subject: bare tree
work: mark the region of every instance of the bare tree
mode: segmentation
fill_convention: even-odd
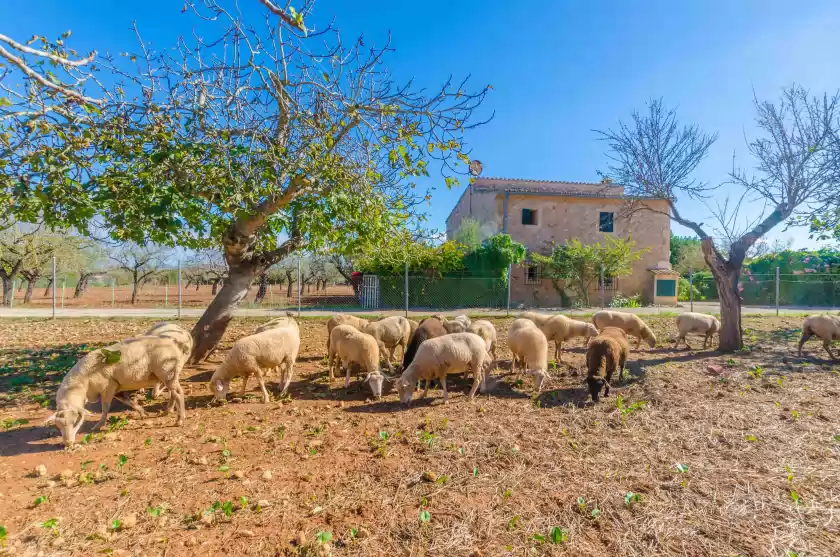
[[[840,194],[840,146],[838,139],[840,108],[840,94],[811,97],[802,87],[792,86],[783,90],[777,103],[755,99],[756,119],[761,136],[748,142],[748,151],[757,160],[753,174],[735,167],[730,174],[730,182],[742,189],[737,198],[720,203],[711,211],[717,223],[707,231],[705,224],[682,214],[676,205],[680,196],[704,200],[714,188],[691,177],[717,136],[702,133],[697,126],[679,127],[674,110],[667,110],[659,99],[650,103],[646,115],[634,113],[632,125],[620,124],[617,130],[597,132],[610,148],[610,174],[625,187],[626,194],[635,198],[634,208],[645,210],[654,210],[645,205],[643,198],[653,196],[670,200],[670,218],[695,232],[701,240],[704,257],[716,281],[721,303],[720,349],[734,352],[742,347],[740,280],[744,260],[755,243],[778,224],[798,216],[807,216],[837,205]],[[742,209],[746,205],[764,207],[754,220],[745,220]]]
[[[161,248],[154,246],[146,247],[128,243],[121,246],[109,255],[110,259],[117,263],[120,268],[128,272],[132,278],[132,288],[131,305],[136,304],[138,294],[143,285],[160,272],[165,258],[165,253]]]

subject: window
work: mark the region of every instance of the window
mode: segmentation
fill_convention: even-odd
[[[522,209],[522,225],[537,225],[537,210],[529,209]]]
[[[676,296],[676,279],[658,279],[656,282],[656,296],[668,297],[672,297]]]
[[[614,229],[614,213],[610,212],[600,212],[599,219],[599,231],[601,232],[612,233]]]
[[[541,283],[542,279],[542,270],[540,265],[530,265],[526,267],[526,284],[537,285]]]
[[[609,289],[614,287],[614,277],[605,275],[604,278],[604,287]]]

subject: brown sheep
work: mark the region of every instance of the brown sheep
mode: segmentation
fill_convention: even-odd
[[[587,348],[586,358],[587,364],[587,385],[593,402],[598,403],[600,391],[604,386],[604,398],[609,395],[611,380],[614,372],[618,371],[618,382],[620,382],[628,355],[630,349],[626,333],[622,329],[615,327],[605,327],[597,337],[592,338]]]
[[[402,369],[405,370],[410,365],[414,358],[420,345],[428,339],[435,338],[446,335],[447,332],[443,325],[442,321],[436,317],[431,317],[421,321],[417,329],[411,337],[403,359]]]

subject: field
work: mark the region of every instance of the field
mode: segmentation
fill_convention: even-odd
[[[17,555],[180,555],[493,556],[501,555],[830,557],[840,555],[840,379],[817,340],[807,344],[805,358],[795,356],[801,317],[746,317],[748,350],[733,356],[698,350],[702,342],[692,338],[694,350],[672,350],[673,317],[646,317],[660,340],[657,347],[632,353],[629,377],[596,407],[589,403],[582,382],[583,351],[579,341],[552,372],[552,382],[535,398],[531,381],[510,373],[505,331],[511,319],[493,319],[502,341],[494,391],[471,401],[465,396],[469,381],[455,380],[447,406],[434,388],[429,399],[403,408],[392,391],[380,401],[371,401],[356,382],[346,391],[341,380],[329,385],[325,378],[325,326],[322,320],[302,320],[302,345],[291,395],[266,405],[257,402],[254,379],[248,397],[213,407],[205,382],[225,352],[216,352],[212,362],[185,370],[183,381],[188,403],[186,426],[178,429],[172,416],[139,419],[119,407],[106,431],[86,437],[75,451],[63,451],[54,427],[43,425],[62,375],[81,353],[146,329],[151,320],[0,321],[0,525],[6,528],[5,552]],[[223,348],[255,327],[257,320],[236,320],[228,330]],[[161,411],[164,402],[148,401],[149,411]],[[93,405],[87,428],[99,418]],[[44,477],[32,472],[41,464],[47,469]]]
[[[177,307],[177,285],[148,285],[140,290],[135,306],[131,304],[132,287],[128,286],[90,286],[84,294],[78,298],[73,298],[74,288],[66,285],[63,297],[61,283],[59,280],[56,296],[57,307],[80,308],[92,308],[125,307],[150,308]],[[301,303],[303,307],[338,307],[359,304],[350,285],[329,285],[326,291],[303,290]],[[297,307],[297,285],[293,285],[292,297],[287,297],[287,286],[274,284],[269,286],[266,296],[259,307]],[[182,288],[182,307],[206,307],[214,298],[211,286],[203,285],[198,288],[194,286]],[[52,303],[52,294],[42,287],[35,289],[30,303],[23,306],[24,291],[20,290],[15,293],[15,307],[50,307]],[[247,307],[247,301],[253,302],[258,289],[255,284],[251,289],[246,302],[242,307]]]

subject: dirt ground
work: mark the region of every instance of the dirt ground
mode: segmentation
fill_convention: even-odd
[[[225,353],[217,352],[210,363],[186,369],[182,382],[188,401],[186,426],[176,429],[173,416],[140,419],[120,406],[104,433],[85,436],[75,451],[62,450],[55,427],[43,425],[61,378],[82,353],[145,330],[147,320],[0,321],[0,537],[6,553],[18,555],[266,555],[438,556],[555,555],[584,556],[840,556],[840,375],[815,340],[806,345],[806,358],[795,357],[801,318],[744,317],[748,351],[726,356],[710,350],[672,350],[673,317],[646,317],[660,344],[631,354],[630,376],[596,407],[589,402],[582,382],[583,350],[578,340],[554,369],[547,390],[535,398],[532,382],[510,373],[505,331],[511,319],[492,319],[500,334],[500,356],[494,392],[469,401],[467,379],[455,380],[448,405],[441,404],[441,391],[433,389],[429,399],[404,408],[391,391],[380,401],[369,401],[365,388],[326,382],[324,320],[301,321],[302,345],[290,396],[265,405],[257,401],[254,380],[248,397],[212,407],[205,382]],[[259,320],[236,320],[228,330],[223,348],[254,329]],[[148,411],[161,411],[164,401],[148,401]],[[84,431],[99,417],[95,403]],[[41,464],[47,469],[44,476],[32,472]]]
[[[177,286],[149,285],[141,288],[135,305],[131,304],[132,287],[128,286],[119,286],[112,289],[110,286],[91,286],[78,298],[73,298],[74,287],[66,286],[62,295],[61,281],[59,281],[56,294],[56,307],[79,308],[106,308],[110,307],[129,308],[160,308],[177,306]],[[324,291],[316,291],[311,286],[308,292],[304,286],[301,303],[302,307],[335,307],[359,305],[350,285],[331,285]],[[265,298],[258,307],[297,307],[297,284],[293,285],[292,297],[286,297],[287,291],[286,286],[274,284],[269,286]],[[202,285],[182,288],[182,307],[206,307],[213,300],[212,287],[208,285]],[[15,307],[52,307],[52,293],[42,287],[35,289],[30,303],[23,305],[24,289],[15,292]],[[258,289],[255,284],[250,291],[244,306],[253,301]]]

